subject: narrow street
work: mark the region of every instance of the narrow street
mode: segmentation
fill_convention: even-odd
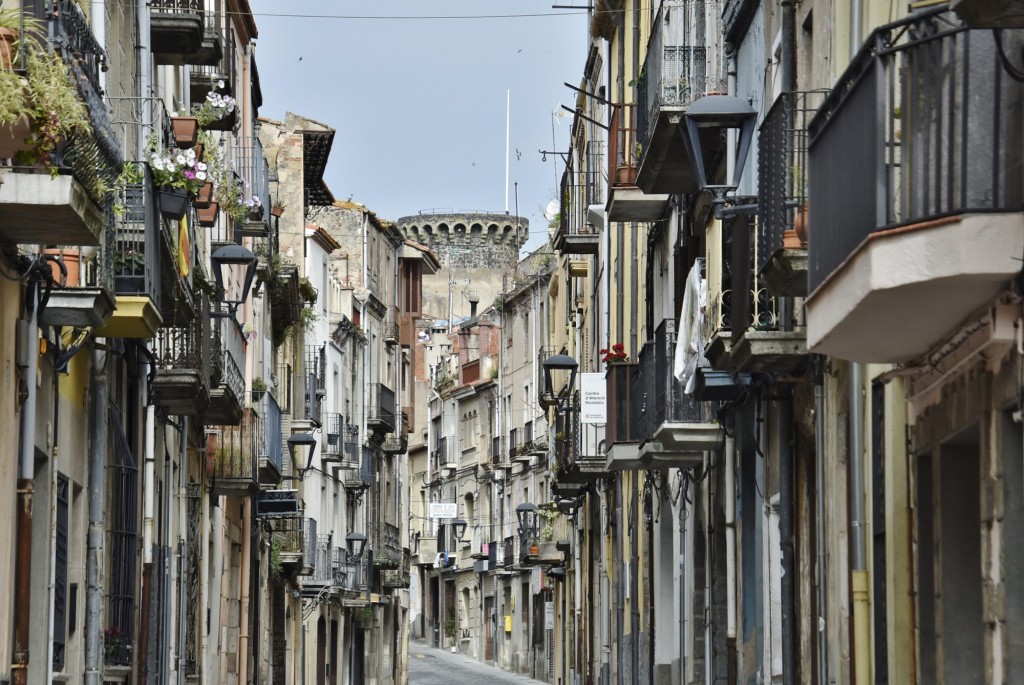
[[[482,677],[493,683],[539,683],[543,682],[522,675],[510,673],[462,655],[430,647],[420,642],[409,641],[409,685],[467,685],[479,683]]]

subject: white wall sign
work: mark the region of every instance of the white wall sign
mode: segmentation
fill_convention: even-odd
[[[431,519],[451,519],[457,517],[457,503],[430,502],[428,508],[428,514]]]
[[[581,422],[585,424],[607,424],[606,397],[607,393],[605,373],[581,373],[580,377],[581,397]]]
[[[554,603],[548,600],[545,604],[545,629],[554,629]]]

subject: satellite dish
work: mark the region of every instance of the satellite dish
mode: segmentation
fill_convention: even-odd
[[[556,216],[558,216],[560,207],[557,200],[552,199],[547,205],[543,213],[543,215],[549,223],[554,220]]]

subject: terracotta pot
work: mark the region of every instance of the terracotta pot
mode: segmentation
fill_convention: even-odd
[[[172,117],[171,120],[175,138],[175,143],[178,148],[191,148],[196,143],[198,131],[198,120],[194,117]]]
[[[783,231],[783,249],[799,249],[802,247],[802,243],[795,230],[790,229]]]
[[[539,546],[532,546],[528,549],[530,550],[530,554],[535,555],[539,554]]]
[[[793,230],[794,230],[801,243],[801,246],[806,246],[808,234],[808,207],[806,203],[798,208],[794,222]]]
[[[10,69],[14,58],[14,46],[18,37],[18,31],[12,28],[0,27],[0,68],[5,69]]]
[[[12,158],[19,152],[31,149],[31,145],[25,141],[31,136],[31,129],[32,121],[26,116],[22,116],[17,120],[6,126],[0,126],[0,158]]]
[[[270,210],[273,217],[280,218],[283,214],[284,208],[279,206],[275,206]]]
[[[200,209],[208,207],[212,201],[214,188],[212,182],[208,180],[200,189],[194,202],[197,209]]]
[[[210,202],[206,207],[197,207],[197,220],[200,225],[206,227],[213,227],[216,223],[219,212],[219,202]]]
[[[52,261],[49,263],[52,277],[57,284],[66,287],[78,287],[80,284],[80,266],[81,258],[79,248],[46,248],[43,252],[48,255],[60,256],[65,266],[67,273],[66,279],[62,274],[58,264]]]
[[[637,170],[635,166],[619,166],[616,170],[616,184],[630,186],[635,185]]]

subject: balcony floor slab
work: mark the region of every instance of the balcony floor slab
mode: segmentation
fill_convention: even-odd
[[[797,373],[807,366],[808,359],[805,331],[746,331],[732,348],[731,363],[737,372],[752,373]]]
[[[920,357],[1008,288],[1021,269],[1020,255],[1024,252],[1024,215],[1017,213],[964,215],[873,233],[807,298],[807,347],[811,351],[857,362],[900,363]]]
[[[0,188],[0,236],[14,243],[99,246],[99,238],[105,224],[103,213],[87,194],[85,187],[70,175],[51,176],[45,173],[28,173],[20,171],[11,171],[4,174]]]
[[[64,288],[52,290],[46,306],[39,314],[39,322],[44,325],[71,326],[86,327],[84,326],[98,327],[103,325],[111,315],[114,309],[114,302],[104,288]]]
[[[614,443],[608,448],[606,456],[605,463],[607,471],[621,471],[637,469],[642,467],[639,457],[639,448],[637,443]]]
[[[665,422],[655,432],[653,438],[639,447],[639,460],[645,468],[690,468],[702,464],[704,452],[716,449],[725,438],[720,425],[713,423],[697,423]]]
[[[609,221],[620,222],[660,220],[663,216],[669,199],[669,194],[646,194],[640,188],[633,186],[617,186],[609,189],[607,207]]]

